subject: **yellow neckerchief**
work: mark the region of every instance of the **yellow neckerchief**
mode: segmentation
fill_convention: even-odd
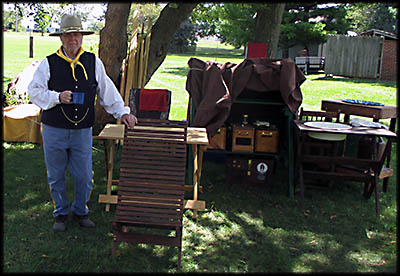
[[[86,80],[88,80],[87,74],[85,69],[82,63],[80,61],[79,63],[79,58],[84,52],[83,48],[81,46],[80,48],[77,55],[75,59],[72,59],[64,55],[62,48],[61,46],[61,48],[57,50],[56,54],[63,59],[70,63],[70,64],[72,71],[73,78],[77,81],[74,70],[75,68],[75,64],[80,65],[83,69]]]

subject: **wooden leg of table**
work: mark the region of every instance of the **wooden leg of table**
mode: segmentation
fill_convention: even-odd
[[[373,180],[375,188],[375,193],[376,209],[376,214],[379,218],[380,209],[379,194],[379,185],[378,181],[379,177],[378,179],[379,172],[377,172],[376,174],[375,172],[374,180]]]
[[[303,150],[304,152],[303,145],[303,141],[304,137],[303,137],[301,132],[298,132],[296,136],[297,136],[297,149],[296,168],[298,176],[298,182],[300,185],[300,206],[303,211],[304,207],[304,189],[305,191],[304,182],[303,167],[302,160]]]
[[[203,155],[207,148],[207,146],[201,145],[200,148],[199,152],[198,167],[198,181],[197,179],[198,183],[198,184],[200,188],[200,182],[202,170],[203,156]]]
[[[304,210],[304,191],[305,189],[304,184],[303,167],[300,160],[299,169],[299,174],[300,190],[300,205],[302,210]]]
[[[102,141],[103,143],[105,155],[105,159],[106,169],[105,167],[106,171],[106,176],[108,173],[108,153],[109,155],[108,148],[108,143],[106,139],[103,139]]]
[[[391,118],[390,123],[389,129],[390,131],[395,132],[396,120],[398,118]],[[385,177],[384,179],[383,177],[383,192],[385,192],[386,193],[388,189],[389,177]],[[384,165],[388,168],[390,168],[391,152],[391,150],[390,150],[387,155],[386,161],[386,165]],[[379,120],[377,119],[373,119],[374,122],[379,122]],[[389,141],[386,143],[391,143],[391,142],[390,138]]]
[[[111,196],[112,182],[113,168],[114,158],[114,154],[115,140],[110,140],[109,142],[110,144],[107,165],[108,170],[107,175],[107,197]],[[106,210],[107,212],[110,211],[110,203],[106,203]]]
[[[383,187],[383,192],[387,193],[386,192],[388,191],[389,177],[385,177],[383,180],[383,185],[382,183]]]
[[[396,122],[397,118],[391,118],[390,123],[389,130],[393,132],[395,132]],[[391,140],[389,139],[390,140],[386,142],[389,143],[390,143],[390,150],[388,153],[386,163],[386,167],[389,168],[390,168],[391,152]],[[383,191],[386,193],[388,189],[389,177],[387,177],[383,179]]]
[[[331,156],[337,156],[339,146],[338,145],[339,142],[334,141],[333,143],[332,141],[332,146],[331,150],[329,154]],[[329,188],[332,188],[334,184],[334,180],[332,179],[328,181],[328,184]],[[334,165],[330,165],[330,171],[333,172],[335,171],[335,167],[337,167],[333,164]]]
[[[295,169],[294,164],[294,140],[293,121],[295,118],[292,112],[287,108],[286,107],[284,112],[286,117],[287,125],[287,156],[287,160],[285,160],[285,164],[287,164],[288,174],[288,194],[289,198],[293,199],[294,197],[294,177]]]
[[[293,199],[294,197],[294,167],[294,148],[293,127],[292,123],[294,119],[294,115],[286,109],[288,114],[287,121],[288,119],[287,125],[288,123],[287,133],[288,139],[287,137],[288,149],[288,174],[289,172],[288,181],[288,188],[289,198]]]
[[[391,149],[392,141],[389,139],[386,146],[388,146],[390,150],[389,151],[387,154],[386,163],[385,167],[390,168],[391,154]],[[385,192],[385,194],[388,190],[389,177],[385,177],[383,180],[383,192]]]
[[[193,186],[194,191],[193,198],[194,201],[197,201],[198,197],[198,179],[199,175],[198,158],[198,154],[197,145],[192,145],[193,152],[194,158],[193,182],[194,188]],[[193,211],[193,218],[196,219],[197,217],[197,211],[195,208]]]

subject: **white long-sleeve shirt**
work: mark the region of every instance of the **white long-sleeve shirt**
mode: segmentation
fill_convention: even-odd
[[[125,114],[129,114],[131,109],[127,106],[124,106],[124,102],[120,94],[111,79],[107,75],[102,61],[95,55],[96,64],[95,65],[95,78],[98,83],[97,92],[99,103],[103,106],[107,113],[111,114],[115,119],[120,118]],[[44,58],[41,62],[34,74],[33,78],[28,87],[28,90],[30,101],[44,110],[50,109],[60,103],[59,98],[59,93],[53,90],[49,90],[48,86],[48,82],[50,78],[50,70],[47,58]]]

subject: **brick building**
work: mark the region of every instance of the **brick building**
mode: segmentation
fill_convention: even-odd
[[[384,41],[382,54],[380,76],[380,80],[397,81],[397,47],[398,39],[396,34],[374,29],[372,29],[367,31],[359,34],[365,36],[384,36]]]

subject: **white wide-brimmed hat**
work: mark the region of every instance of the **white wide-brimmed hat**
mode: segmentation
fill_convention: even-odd
[[[94,33],[93,31],[85,30],[83,30],[80,16],[78,15],[70,15],[64,14],[61,19],[60,30],[56,32],[49,34],[49,36],[59,36],[65,33],[76,32],[82,33],[82,35],[89,35]]]

